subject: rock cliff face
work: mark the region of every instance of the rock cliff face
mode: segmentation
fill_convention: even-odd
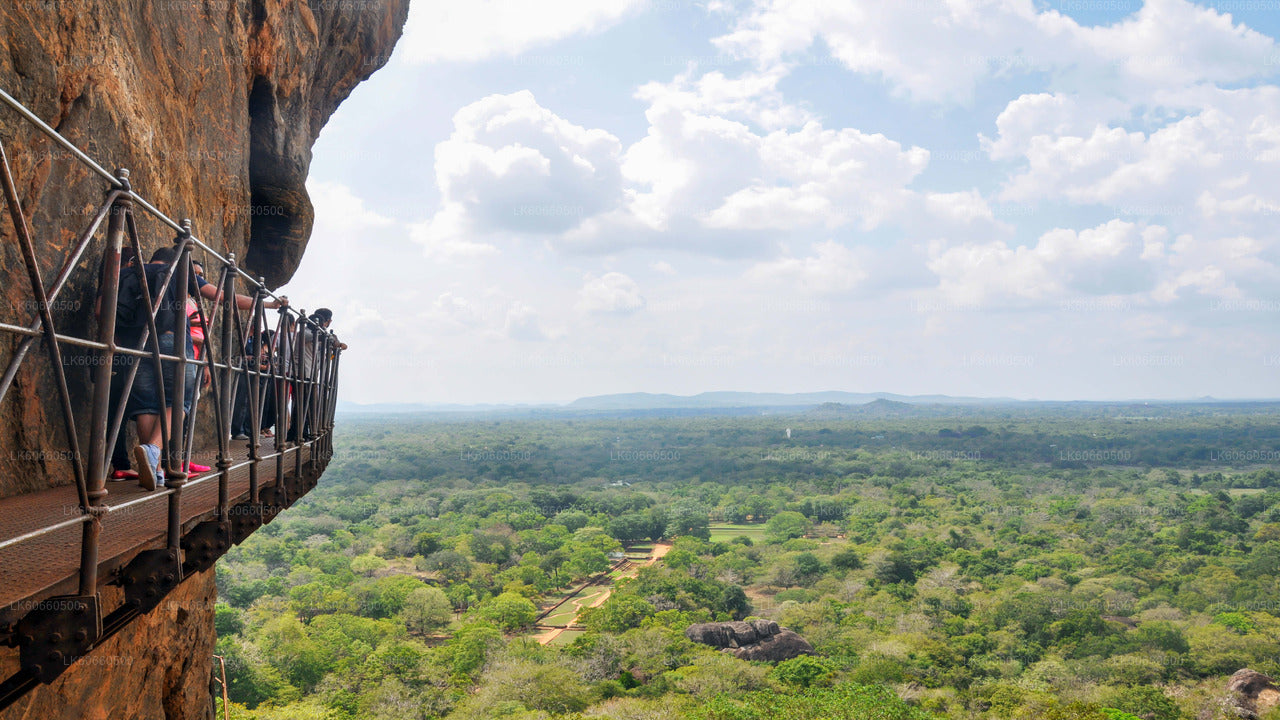
[[[277,287],[291,277],[304,251],[314,214],[304,186],[314,140],[331,114],[355,86],[387,62],[408,13],[408,0],[17,0],[0,5],[0,86],[113,172],[127,166],[135,189],[174,219],[192,217],[197,236],[221,252],[234,252],[249,269]],[[106,184],[7,108],[0,108],[0,130],[48,279],[104,194]],[[51,371],[24,371],[0,411],[0,497],[70,481]],[[35,317],[7,210],[0,218],[0,321],[26,325]],[[61,329],[73,333],[87,332],[101,243],[89,251],[54,310]],[[148,249],[170,241],[174,233],[156,222],[142,221],[139,228]],[[86,368],[71,368],[70,379],[80,397],[88,397]],[[7,364],[12,342],[0,338],[0,370]]]
[[[52,684],[39,686],[0,713],[0,720],[205,720],[212,717],[210,685],[215,639],[213,620],[216,589],[213,569],[185,579],[156,609],[140,617],[75,664]],[[5,675],[16,668],[16,663],[6,656]]]
[[[10,0],[0,4],[0,86],[111,171],[129,167],[133,188],[173,218],[192,217],[197,236],[220,252],[235,252],[243,265],[275,287],[290,279],[304,251],[314,215],[304,186],[314,140],[341,101],[389,58],[406,18],[409,0]],[[131,623],[50,685],[39,687],[0,714],[0,720],[62,718],[180,720],[211,717],[209,682],[214,643],[213,616],[216,589],[212,571],[188,578],[158,608]],[[5,106],[0,108],[0,136],[10,160],[46,282],[56,273],[73,241],[103,198],[108,185]],[[37,346],[0,408],[0,498],[72,482],[53,374]],[[27,325],[35,312],[7,208],[0,215],[0,322]],[[84,336],[89,330],[102,246],[101,235],[76,269],[53,311],[60,332]],[[88,368],[68,363],[68,376],[83,435],[89,400]],[[146,251],[171,241],[174,232],[139,213],[139,229]],[[0,371],[7,366],[16,343],[7,333],[0,336]],[[17,669],[16,650],[0,652],[0,678]]]

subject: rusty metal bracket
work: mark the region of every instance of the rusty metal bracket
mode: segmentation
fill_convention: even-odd
[[[16,632],[22,670],[43,683],[51,683],[76,660],[88,653],[102,634],[102,621],[98,599],[95,595],[51,597],[37,603],[35,608],[19,621]]]
[[[263,503],[246,502],[235,505],[228,509],[228,513],[231,524],[231,542],[237,545],[241,543],[263,524]]]
[[[288,491],[283,480],[278,480],[276,484],[262,491],[263,507],[263,523],[270,523],[291,504]]]
[[[222,555],[231,547],[231,522],[210,521],[199,524],[182,539],[181,546],[183,550],[184,560],[182,567],[184,577],[211,568]]]
[[[140,552],[120,573],[120,582],[125,592],[125,605],[133,608],[139,612],[146,612],[156,607],[166,594],[176,587],[182,578],[179,551],[173,548]]]

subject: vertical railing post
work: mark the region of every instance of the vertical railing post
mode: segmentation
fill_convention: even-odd
[[[118,294],[125,227],[124,215],[133,207],[129,196],[120,196],[113,202],[108,221],[107,240],[101,282],[98,328],[98,341],[107,347],[98,356],[99,362],[94,368],[94,388],[89,431],[89,455],[87,493],[90,507],[84,509],[90,516],[83,528],[79,592],[82,596],[96,594],[99,541],[104,500],[108,493],[106,486],[107,458],[110,452],[108,433],[108,420],[113,370],[115,366],[115,332]],[[127,183],[127,171],[121,170],[121,181]],[[122,398],[118,401],[122,403],[128,398]]]
[[[287,437],[289,400],[287,379],[291,345],[288,340],[291,329],[289,312],[287,308],[279,308],[275,334],[269,349],[268,366],[270,368],[273,392],[273,406],[271,410],[274,414],[275,423],[274,442],[275,466],[276,478],[282,477],[284,472],[284,450]]]
[[[290,432],[294,439],[294,469],[295,475],[300,475],[302,470],[303,423],[305,403],[304,392],[304,382],[305,374],[303,364],[306,342],[307,316],[305,310],[299,310],[299,318],[296,331],[293,391],[293,422]]]
[[[178,239],[180,245],[178,263],[175,269],[173,281],[176,285],[175,301],[180,307],[173,308],[173,353],[179,359],[175,362],[168,441],[166,445],[166,487],[172,490],[169,499],[168,535],[169,547],[178,548],[181,540],[181,491],[187,479],[185,429],[186,370],[188,363],[186,347],[189,337],[186,303],[189,294],[190,274],[190,254],[191,220],[183,220],[183,230]]]
[[[260,467],[261,455],[258,445],[261,427],[262,375],[260,363],[252,362],[252,372],[249,376],[249,393],[251,430],[249,434],[250,484],[250,502],[255,503],[260,502]],[[254,350],[260,350],[264,325],[264,297],[266,293],[264,279],[260,277],[254,295],[253,307],[250,325],[250,331]]]
[[[222,380],[222,391],[218,399],[222,412],[218,439],[219,455],[217,463],[219,475],[219,521],[228,521],[229,505],[229,469],[233,463],[230,448],[231,425],[234,408],[234,398],[237,388],[233,367],[234,358],[243,356],[244,346],[237,346],[234,336],[234,321],[237,315],[235,294],[237,274],[236,256],[231,252],[227,257],[223,280],[219,289],[222,297],[221,342],[224,367],[220,369]]]
[[[319,357],[315,361],[312,384],[309,391],[311,396],[311,407],[308,412],[310,431],[311,436],[316,439],[312,445],[309,461],[310,471],[314,473],[318,466],[318,453],[323,443],[323,417],[322,410],[325,400],[324,387],[329,363],[330,341],[330,334],[326,331],[318,330],[315,339]]]

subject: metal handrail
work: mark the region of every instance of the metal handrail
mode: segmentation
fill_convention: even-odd
[[[102,519],[112,512],[162,498],[168,498],[168,547],[177,549],[180,539],[182,489],[218,480],[219,486],[218,519],[228,520],[230,472],[249,466],[251,479],[250,501],[259,502],[259,464],[275,459],[278,482],[284,479],[283,457],[295,451],[300,472],[302,447],[311,447],[314,465],[317,448],[329,448],[340,345],[335,334],[289,306],[279,308],[275,342],[266,346],[261,341],[268,326],[265,299],[283,300],[238,266],[234,254],[223,255],[194,236],[189,219],[177,223],[132,189],[127,169],[113,174],[1,88],[0,103],[9,107],[111,185],[105,199],[70,250],[52,284],[44,283],[4,148],[0,142],[0,185],[20,242],[31,291],[39,311],[29,326],[0,321],[0,333],[21,337],[0,380],[1,403],[35,340],[44,339],[56,368],[64,422],[80,503],[81,515],[0,541],[1,550],[80,523],[84,526],[80,567],[80,595],[96,594],[99,537]],[[153,364],[158,382],[168,365],[174,369],[173,427],[169,427],[163,385],[158,383],[162,462],[169,482],[164,490],[114,506],[105,503],[107,457],[124,425],[124,405],[137,372],[144,363]],[[174,326],[157,327],[158,306],[142,270],[143,255],[134,213],[136,207],[174,231],[177,254],[164,271],[156,301],[165,301],[170,283],[184,289],[176,295],[185,299],[192,247],[206,251],[210,264],[223,263],[213,312],[207,314],[200,300],[196,319],[188,322],[186,309],[173,308]],[[108,224],[99,300],[101,307],[96,340],[58,332],[51,308],[106,220]],[[189,364],[210,374],[210,394],[218,436],[218,471],[186,482],[201,398],[197,381],[188,424],[183,411],[185,370]],[[250,385],[251,417],[255,431],[260,428],[268,384],[276,389],[273,415],[279,424],[275,451],[265,455],[252,443],[248,461],[232,461],[229,440],[237,383]],[[59,346],[82,348],[101,363],[92,368],[95,386],[91,408],[88,457],[83,456]],[[147,319],[137,347],[120,347],[115,336],[117,286],[123,273],[131,272],[140,280]],[[161,353],[158,339],[171,331],[178,338],[191,324],[204,330],[203,354],[195,360],[176,348],[173,354]],[[322,383],[319,362],[305,378],[301,358],[303,331],[313,334],[311,353],[321,352],[326,368],[332,355],[333,370]],[[109,391],[116,354],[131,358],[121,394],[110,411]],[[235,291],[237,278],[244,278],[253,303],[248,322],[242,317]],[[124,246],[132,248],[138,260],[132,271],[121,269],[119,259]],[[284,437],[290,418],[301,441],[287,448]],[[294,388],[295,412],[286,413],[285,386]],[[292,363],[278,352],[292,344],[299,350]],[[315,441],[300,437],[307,427],[315,433]],[[215,341],[214,326],[220,320],[222,329]],[[245,357],[251,342],[255,357]]]
[[[125,192],[130,199],[173,230],[180,233],[188,228],[171,218],[129,187],[128,183],[107,170],[74,144],[42,120],[32,111],[5,91],[0,88],[0,102],[16,111],[44,134],[73,155],[78,160],[111,184],[113,188]],[[261,287],[269,297],[277,300],[281,299],[261,282],[242,269],[236,268],[236,273],[251,284]],[[193,235],[189,239],[195,245],[221,260],[224,264],[228,263],[228,258]]]

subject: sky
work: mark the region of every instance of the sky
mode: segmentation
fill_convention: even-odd
[[[315,230],[298,273],[285,289],[297,307],[329,306],[345,343],[341,396],[352,402],[555,403],[606,393],[835,390],[1072,400],[1280,397],[1280,0],[1064,0],[1050,3],[1025,0],[413,0],[406,30],[391,60],[342,105],[316,142],[308,187],[317,210]]]

